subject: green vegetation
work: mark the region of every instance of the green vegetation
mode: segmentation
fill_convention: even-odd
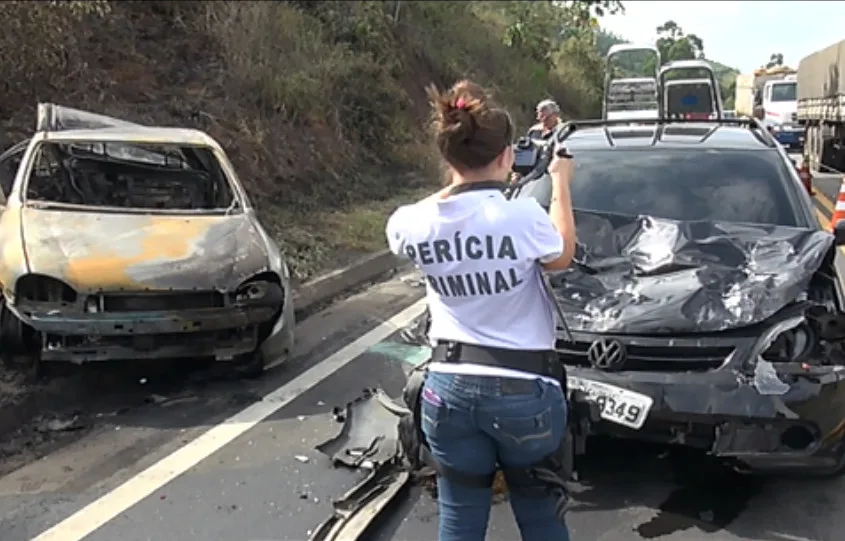
[[[48,101],[140,122],[197,127],[211,134],[226,148],[270,233],[281,242],[297,278],[304,278],[327,265],[351,258],[383,244],[383,219],[400,202],[436,187],[440,177],[425,128],[428,106],[423,87],[432,82],[444,86],[468,76],[493,89],[524,130],[533,122],[533,107],[541,98],[554,97],[570,119],[597,116],[600,110],[607,36],[597,30],[602,15],[622,9],[620,1],[444,2],[406,1],[126,1],[85,1],[41,2],[0,2],[0,68],[3,74],[3,145],[13,145],[31,132],[36,102]]]
[[[655,29],[656,43],[663,62],[693,59],[706,59],[704,41],[695,34],[688,34],[671,19]],[[735,88],[736,76],[740,71],[715,61],[707,59],[712,66],[719,83],[724,107],[729,110],[734,107]],[[629,63],[621,68],[626,71],[635,74],[653,74],[655,68],[648,58],[643,60],[631,59]],[[600,32],[597,41],[599,50],[604,56],[612,45],[626,43],[623,38],[606,32]]]
[[[600,110],[602,63],[594,44],[596,17],[620,7],[618,2],[545,2],[299,1],[277,2],[229,1],[155,1],[115,2],[97,0],[66,2],[2,2],[0,9],[4,32],[0,39],[0,66],[3,70],[4,145],[17,142],[31,131],[36,101],[49,101],[142,122],[196,127],[207,131],[226,148],[270,232],[281,242],[297,277],[304,278],[327,264],[353,257],[380,244],[385,215],[402,200],[438,185],[439,176],[424,126],[428,110],[423,87],[432,82],[444,86],[468,76],[494,89],[524,129],[533,121],[533,105],[542,98],[554,97],[570,117],[593,116]]]

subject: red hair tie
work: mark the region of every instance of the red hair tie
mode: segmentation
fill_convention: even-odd
[[[454,106],[458,109],[462,109],[462,110],[467,108],[467,104],[466,100],[462,97],[459,97],[456,101]]]

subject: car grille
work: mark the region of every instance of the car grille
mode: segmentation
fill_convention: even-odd
[[[734,347],[687,347],[665,346],[647,346],[626,344],[627,360],[621,370],[634,371],[682,372],[698,372],[710,370],[720,367],[728,356],[733,352]],[[557,340],[556,349],[561,360],[567,365],[590,367],[587,355],[591,342],[577,342],[573,343],[562,340]]]
[[[129,312],[185,310],[209,308],[215,308],[224,306],[224,298],[222,294],[216,291],[193,291],[191,292],[177,292],[134,294],[106,294],[102,295],[103,310],[107,312]]]

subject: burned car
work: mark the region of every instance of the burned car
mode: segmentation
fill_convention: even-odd
[[[254,376],[262,373],[265,362],[288,354],[294,339],[294,311],[289,273],[281,253],[259,223],[245,192],[221,146],[204,132],[190,129],[150,127],[51,104],[39,104],[35,135],[0,155],[0,176],[4,198],[0,226],[0,281],[3,293],[0,308],[0,345],[4,359],[34,367],[45,361],[85,362],[124,359],[169,359],[204,357],[230,362],[243,375]]]
[[[634,125],[614,121],[577,122],[565,127],[560,139],[576,158],[576,170],[571,187],[579,246],[571,269],[546,275],[566,326],[560,326],[556,349],[567,370],[569,393],[582,415],[571,424],[579,452],[585,437],[596,434],[698,447],[742,470],[760,472],[798,471],[825,475],[845,472],[845,306],[839,245],[845,244],[845,220],[832,234],[821,229],[808,195],[785,153],[755,120],[700,121],[645,120]],[[547,209],[552,190],[547,176],[518,188],[511,197],[534,197]],[[404,334],[423,341],[426,324],[421,318]]]

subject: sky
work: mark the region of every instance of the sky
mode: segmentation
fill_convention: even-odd
[[[604,29],[633,42],[655,42],[656,28],[668,20],[674,20],[685,33],[695,34],[703,40],[706,58],[738,69],[745,74],[766,63],[772,53],[782,53],[786,65],[796,68],[800,60],[811,53],[845,39],[845,1],[773,1],[769,0],[747,1],[671,1],[622,0],[626,13],[602,17],[600,24]]]

